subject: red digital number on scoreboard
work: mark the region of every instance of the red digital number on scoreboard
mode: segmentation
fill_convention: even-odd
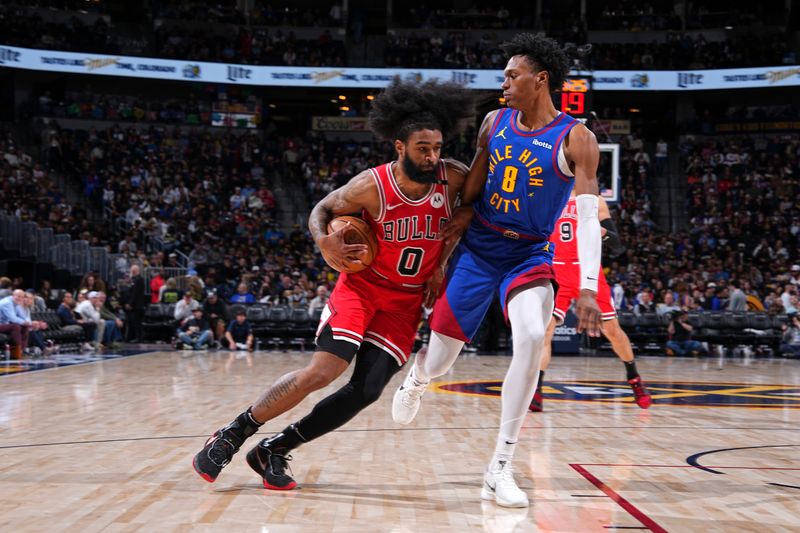
[[[576,118],[586,118],[591,110],[591,77],[577,76],[575,77],[569,77],[565,79],[562,86],[560,106],[560,111],[567,113]]]
[[[561,111],[573,115],[583,115],[585,112],[585,93],[581,92],[562,92],[561,103]]]

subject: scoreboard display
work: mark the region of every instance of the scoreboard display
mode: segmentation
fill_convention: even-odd
[[[592,80],[590,76],[568,76],[564,81],[561,92],[555,95],[555,105],[557,109],[578,119],[588,119],[591,111],[592,91]]]

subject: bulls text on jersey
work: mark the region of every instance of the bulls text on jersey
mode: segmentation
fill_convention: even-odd
[[[435,241],[438,240],[438,234],[447,222],[448,218],[440,217],[438,221],[438,226],[434,226],[433,215],[425,215],[424,223],[420,221],[420,216],[414,216],[406,217],[384,222],[382,223],[383,231],[383,240],[390,242],[404,242],[410,240],[416,240],[423,239]]]

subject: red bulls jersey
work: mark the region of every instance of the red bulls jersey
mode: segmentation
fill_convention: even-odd
[[[451,217],[447,184],[434,183],[427,195],[417,200],[410,199],[401,192],[392,171],[392,162],[378,167],[370,169],[380,194],[381,204],[379,217],[375,220],[365,211],[362,216],[370,225],[378,240],[378,253],[369,268],[383,279],[407,288],[421,288],[438,266],[443,243],[438,237],[439,230]],[[441,160],[437,172],[437,180],[446,180],[445,162]]]
[[[554,230],[549,240],[555,244],[554,261],[564,263],[578,262],[577,240],[576,236],[577,224],[577,210],[575,198],[570,198],[564,208],[560,216],[555,223]]]

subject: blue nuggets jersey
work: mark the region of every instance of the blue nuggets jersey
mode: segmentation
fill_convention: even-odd
[[[491,131],[488,145],[489,159],[489,172],[482,196],[475,206],[476,221],[486,226],[546,240],[551,235],[555,222],[560,215],[572,189],[573,179],[562,172],[558,165],[558,154],[565,137],[579,121],[564,113],[559,113],[557,117],[546,126],[538,130],[528,132],[520,130],[517,124],[519,111],[507,108],[499,111]]]

